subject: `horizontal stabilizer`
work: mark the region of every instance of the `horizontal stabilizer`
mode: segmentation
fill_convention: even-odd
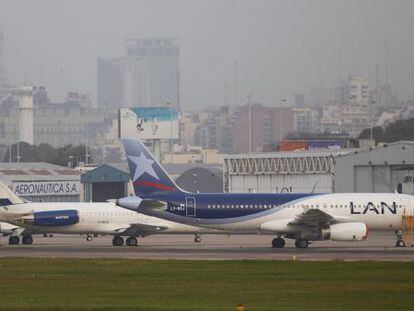
[[[135,197],[127,197],[119,199],[116,202],[117,205],[124,208],[135,211],[140,212],[144,210],[156,210],[161,211],[165,210],[166,206],[166,203],[164,202],[159,201],[155,200],[144,200],[138,197],[134,196]]]

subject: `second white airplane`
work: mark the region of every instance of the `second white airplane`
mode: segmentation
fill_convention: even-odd
[[[137,238],[159,233],[180,234],[195,234],[195,242],[199,242],[201,233],[220,233],[216,230],[204,229],[193,226],[177,223],[138,213],[119,207],[114,202],[96,203],[68,202],[50,203],[37,203],[24,202],[7,188],[4,184],[0,183],[0,220],[9,223],[10,231],[9,244],[19,244],[21,235],[21,243],[26,244],[33,244],[33,234],[57,233],[68,234],[87,234],[87,240],[91,240],[94,235],[113,235],[113,245],[120,246],[124,244],[124,237],[127,237],[126,244],[133,247],[138,244]],[[15,230],[20,227],[25,230]]]

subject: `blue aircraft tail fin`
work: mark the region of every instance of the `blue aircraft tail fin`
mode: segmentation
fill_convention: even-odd
[[[180,192],[182,191],[165,171],[143,143],[136,139],[122,139],[129,168],[131,179],[133,183],[136,196],[147,197],[155,193],[166,192]]]

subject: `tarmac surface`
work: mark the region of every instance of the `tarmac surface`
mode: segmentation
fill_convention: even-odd
[[[65,258],[118,258],[141,259],[192,259],[199,260],[203,259],[212,260],[245,259],[278,260],[338,260],[351,261],[364,260],[387,261],[414,261],[414,247],[399,248],[395,247],[395,235],[391,232],[372,233],[366,241],[360,242],[339,242],[325,241],[315,242],[306,249],[296,249],[293,240],[286,240],[286,247],[282,249],[272,249],[271,244],[272,236],[242,235],[204,235],[200,243],[194,243],[194,235],[156,235],[138,239],[139,246],[112,246],[112,236],[100,236],[87,243],[85,236],[73,235],[56,235],[52,237],[34,236],[34,245],[8,245],[8,237],[0,237],[0,257],[42,257]]]

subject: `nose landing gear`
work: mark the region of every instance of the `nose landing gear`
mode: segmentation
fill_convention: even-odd
[[[403,239],[403,232],[400,230],[395,232],[397,237],[396,246],[397,247],[406,247],[405,241]]]
[[[196,234],[194,238],[194,242],[196,243],[200,243],[201,241],[201,237],[200,236]]]

